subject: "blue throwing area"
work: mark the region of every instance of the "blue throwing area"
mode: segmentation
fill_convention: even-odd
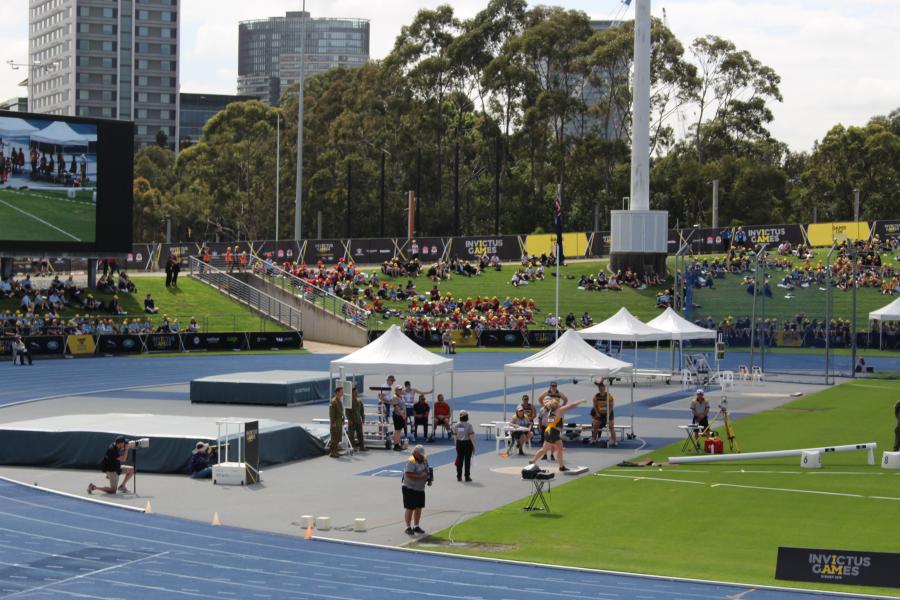
[[[0,481],[0,598],[155,598],[285,598],[334,600],[415,598],[460,599],[572,598],[664,600],[673,598],[700,599],[742,597],[750,588],[641,577],[459,557],[318,540],[223,527],[133,511],[46,492],[6,481]],[[821,597],[811,593],[753,589],[752,599],[797,599]]]

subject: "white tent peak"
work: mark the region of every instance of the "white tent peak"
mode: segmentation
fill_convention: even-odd
[[[619,311],[609,318],[602,322],[578,331],[579,335],[586,339],[639,342],[643,341],[666,340],[672,339],[670,333],[643,323],[632,314],[623,306]]]
[[[86,147],[92,136],[79,134],[66,123],[61,121],[55,121],[51,124],[30,136],[32,141],[63,146],[75,146]]]
[[[34,132],[38,131],[38,128],[33,126],[23,119],[16,117],[0,117],[0,137],[12,137],[27,136]]]
[[[669,306],[665,311],[655,318],[647,323],[647,325],[664,331],[669,333],[672,340],[707,339],[716,339],[718,333],[714,330],[708,329],[699,326],[682,317]]]
[[[897,298],[888,304],[869,313],[869,321],[900,321],[900,298]]]
[[[504,366],[504,375],[557,376],[588,376],[605,377],[624,369],[631,369],[631,364],[608,356],[597,350],[585,341],[574,330],[568,330],[550,346],[535,354],[526,358]]]
[[[392,325],[385,333],[364,347],[329,364],[333,373],[342,367],[352,374],[371,374],[395,372],[406,374],[437,374],[453,371],[453,360],[433,353],[420,346],[404,334],[397,325]]]

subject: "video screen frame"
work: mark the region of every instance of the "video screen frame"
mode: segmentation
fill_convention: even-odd
[[[132,247],[134,126],[132,122],[41,114],[0,111],[0,136],[4,157],[0,167],[0,225],[0,254],[11,256],[38,253],[42,255],[94,256],[127,253]]]

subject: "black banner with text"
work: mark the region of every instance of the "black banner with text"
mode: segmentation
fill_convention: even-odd
[[[783,580],[839,584],[900,588],[900,553],[868,552],[779,547],[777,561],[775,578]]]

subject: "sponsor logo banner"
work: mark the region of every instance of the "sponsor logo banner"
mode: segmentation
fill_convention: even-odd
[[[141,336],[137,335],[112,335],[104,334],[97,337],[97,351],[102,354],[125,354],[140,353],[144,350]]]
[[[95,341],[92,335],[83,334],[81,335],[71,335],[67,336],[66,344],[70,354],[75,355],[87,355],[95,353]]]
[[[180,339],[180,334],[170,333],[154,333],[145,335],[145,343],[148,352],[178,352],[182,350]]]
[[[233,332],[231,333],[181,333],[181,341],[185,351],[210,351],[241,350],[246,348],[246,334]]]
[[[364,264],[380,264],[394,257],[395,251],[394,240],[387,238],[378,238],[376,239],[367,239],[351,240],[351,255],[353,263]]]
[[[874,233],[878,235],[881,240],[884,241],[889,238],[896,238],[900,237],[900,221],[876,221],[874,228]]]
[[[452,239],[452,254],[462,259],[476,260],[485,255],[489,257],[496,255],[503,261],[515,261],[522,258],[517,236],[495,236],[493,237],[461,237]]]
[[[249,348],[255,350],[278,349],[297,349],[302,348],[302,334],[298,332],[253,332],[246,334],[249,341]]]
[[[775,575],[776,579],[797,581],[900,588],[900,553],[863,552],[853,551],[779,547]]]
[[[819,223],[809,224],[807,230],[807,236],[812,246],[831,246],[833,242],[839,241],[845,237],[851,240],[867,240],[870,236],[871,231],[868,222],[833,222],[831,223]]]
[[[22,338],[28,349],[28,352],[33,355],[44,355],[65,354],[66,341],[64,336],[26,336]],[[10,354],[14,337],[0,337],[0,355]]]

